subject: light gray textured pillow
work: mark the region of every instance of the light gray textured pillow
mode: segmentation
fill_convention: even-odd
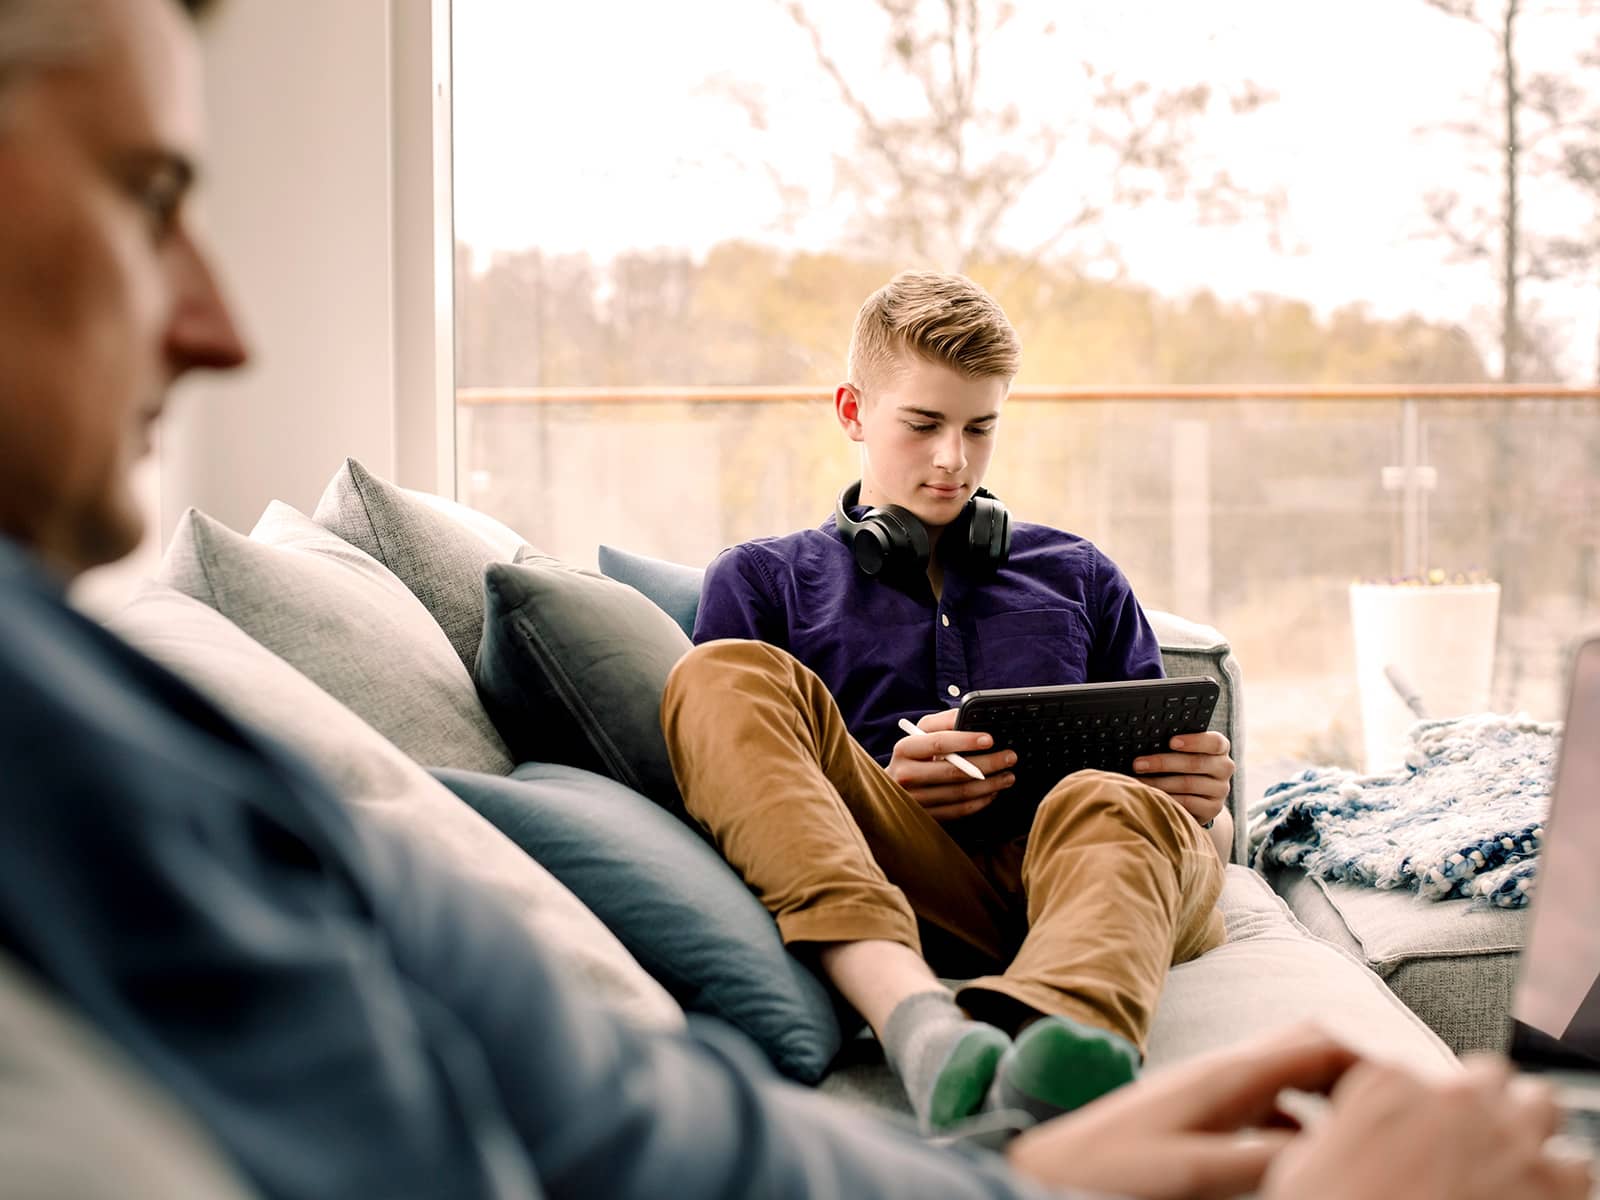
[[[275,501],[270,504],[248,539],[193,509],[184,514],[162,564],[159,579],[217,610],[355,712],[418,763],[506,775],[514,765],[476,696],[472,681],[437,624],[407,588],[380,563],[290,507]]]
[[[405,836],[431,843],[457,872],[481,887],[500,893],[522,917],[527,928],[595,1000],[646,1027],[669,1028],[682,1025],[681,1009],[591,912],[540,865],[333,697],[210,608],[167,587],[149,583],[109,624],[112,630],[192,684],[237,719],[276,738],[304,756],[351,808],[355,819],[400,830]]]
[[[358,461],[348,458],[327,486],[314,511],[313,520],[387,566],[421,602],[444,631],[468,672],[472,669],[484,623],[483,573],[491,561],[514,561],[519,553],[533,551],[520,535],[483,513],[444,498],[402,488],[371,474]]]

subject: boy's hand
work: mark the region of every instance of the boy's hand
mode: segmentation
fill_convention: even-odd
[[[917,723],[921,733],[904,737],[894,745],[887,771],[936,821],[947,822],[980,811],[991,802],[996,794],[1016,781],[1014,775],[1005,769],[1016,763],[1016,755],[1009,751],[992,752],[993,738],[985,733],[955,730],[956,708],[926,714]],[[985,774],[983,781],[972,779],[941,756],[956,752]]]
[[[1231,746],[1227,737],[1219,732],[1208,731],[1197,734],[1180,735],[1170,740],[1171,752],[1136,759],[1132,764],[1135,775],[1144,782],[1170,795],[1202,824],[1212,820],[1224,807],[1235,765],[1229,754]]]

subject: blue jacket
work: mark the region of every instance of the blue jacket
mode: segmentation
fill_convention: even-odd
[[[13,544],[0,545],[0,945],[115,1041],[205,1125],[267,1197],[791,1197],[996,1197],[1034,1194],[993,1163],[930,1148],[905,1133],[771,1077],[755,1052],[721,1026],[674,1037],[641,1033],[584,1004],[511,914],[437,863],[427,847],[360,827],[292,752],[237,724],[177,678],[65,606],[58,590]]]

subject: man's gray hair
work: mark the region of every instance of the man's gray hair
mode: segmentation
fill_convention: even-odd
[[[96,23],[85,0],[0,0],[0,89],[22,74],[61,65],[87,52],[94,44]]]
[[[92,0],[0,0],[0,92],[18,75],[68,64],[92,50],[99,31]],[[180,7],[196,19],[212,6],[211,0],[178,0]]]

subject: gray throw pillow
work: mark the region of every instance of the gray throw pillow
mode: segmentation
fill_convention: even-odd
[[[248,539],[193,509],[183,516],[162,564],[159,579],[217,610],[352,710],[420,764],[506,774],[514,764],[477,699],[471,681],[441,629],[408,589],[383,565],[283,503],[272,502]]]
[[[370,473],[358,461],[348,458],[327,486],[312,515],[313,520],[385,565],[418,599],[444,631],[468,672],[473,666],[484,621],[483,570],[490,561],[513,561],[519,553],[533,551],[520,535],[485,514],[443,498],[397,486]]]
[[[319,770],[356,821],[393,829],[408,838],[428,842],[453,870],[479,888],[500,894],[529,930],[595,1001],[647,1028],[681,1027],[682,1011],[597,918],[543,868],[346,707],[212,609],[169,588],[150,583],[109,624],[113,631],[197,688],[236,719],[281,741]]]
[[[691,644],[675,622],[641,593],[628,586],[537,553],[516,564],[491,564],[485,572],[486,620],[473,677],[487,711],[519,761],[534,760],[579,767],[613,778],[681,816],[683,809],[660,724],[660,707],[667,675]]]
[[[563,765],[527,762],[509,778],[442,770],[434,775],[556,876],[602,919],[639,961],[689,1011],[718,1017],[755,1040],[782,1073],[810,1084],[820,1079],[841,1046],[841,1027],[829,990],[785,946],[774,919],[713,848],[644,797],[608,778]]]

